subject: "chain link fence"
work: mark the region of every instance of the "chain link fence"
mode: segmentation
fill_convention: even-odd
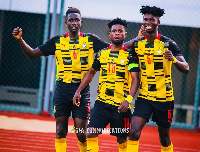
[[[5,110],[12,110],[41,113],[43,107],[44,89],[44,85],[45,81],[42,81],[43,76],[45,78],[47,64],[42,68],[42,61],[48,63],[46,59],[38,58],[34,60],[29,60],[24,53],[12,35],[12,30],[16,27],[21,27],[23,30],[23,37],[28,44],[33,48],[43,44],[45,36],[45,24],[49,26],[46,31],[50,31],[50,20],[47,24],[45,20],[47,16],[48,2],[51,2],[51,9],[54,1],[43,0],[41,1],[37,0],[28,2],[21,0],[20,5],[18,9],[12,9],[17,2],[14,0],[10,1],[4,0],[0,0],[1,7],[0,8],[0,84],[0,109]],[[159,33],[173,39],[179,46],[185,59],[190,64],[190,72],[186,75],[178,71],[174,65],[172,69],[172,73],[175,99],[174,121],[175,127],[192,128],[196,128],[198,118],[195,114],[195,108],[197,111],[199,100],[199,72],[200,24],[196,27],[192,24],[191,26],[173,24],[168,17],[164,18],[161,18],[161,24],[159,27]],[[133,1],[128,0],[116,2],[114,0],[107,2],[87,0],[87,3],[70,1],[65,0],[64,14],[68,6],[73,6],[78,8],[82,11],[83,23],[81,31],[85,33],[93,33],[97,35],[107,42],[110,42],[108,34],[107,22],[109,21],[109,16],[121,17],[126,20],[126,15],[129,23],[127,31],[128,35],[125,40],[125,42],[137,36],[138,32],[142,23],[142,16],[139,12],[140,6],[136,10],[135,6],[147,5],[144,1]],[[91,106],[93,106],[97,95],[96,90],[98,83],[98,72],[91,84]],[[63,34],[68,32],[63,20],[63,26],[59,26],[59,10],[58,8],[56,30],[58,34],[59,27],[63,27],[62,32]],[[196,16],[187,16],[183,19],[186,23],[191,21],[196,22]],[[159,1],[158,3],[153,1],[150,5],[154,5],[158,4],[161,8],[165,8],[164,2]],[[195,4],[187,2],[188,8],[200,9],[199,4],[194,7]],[[176,9],[178,10],[173,12],[172,18],[177,15],[179,18],[181,9]],[[138,16],[134,14],[138,14],[140,22],[138,21],[131,21],[130,16],[133,18]],[[49,105],[49,110],[52,114],[52,98],[50,98]],[[166,19],[170,20],[170,24],[162,24],[162,20]],[[36,6],[33,12],[31,8],[32,3]],[[91,16],[98,13],[101,18]],[[125,12],[125,17],[121,15],[119,11]],[[41,10],[41,5],[45,5],[45,9]],[[107,11],[111,12],[106,17],[105,14]],[[131,4],[133,9],[126,9],[126,7],[130,7]],[[29,5],[31,11],[25,7]],[[176,1],[174,1],[174,5],[177,5]],[[96,12],[91,15],[91,11]],[[63,16],[60,18],[64,19],[64,15]],[[172,14],[171,9],[169,13]],[[117,13],[113,15],[114,12],[118,12]],[[59,7],[60,0],[58,4]]]

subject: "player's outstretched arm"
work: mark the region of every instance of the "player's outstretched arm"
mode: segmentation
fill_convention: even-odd
[[[80,93],[92,80],[97,71],[93,68],[91,68],[84,77],[81,83],[76,91],[74,96],[73,99],[73,103],[77,106],[81,105],[80,104],[80,100],[81,96]]]
[[[34,59],[38,57],[43,55],[39,48],[34,49],[32,48],[23,40],[22,35],[22,29],[18,27],[14,29],[12,33],[14,37],[20,45],[23,51],[29,58],[30,59]]]

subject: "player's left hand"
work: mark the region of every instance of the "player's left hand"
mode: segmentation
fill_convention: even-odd
[[[170,61],[174,61],[174,57],[171,51],[169,50],[165,50],[164,57],[165,55],[165,59],[168,59]]]
[[[126,112],[127,111],[129,106],[129,102],[126,100],[124,100],[120,105],[118,108],[118,112],[121,113],[122,112]]]
[[[80,106],[80,100],[81,96],[80,93],[76,92],[73,98],[73,102],[76,106]]]

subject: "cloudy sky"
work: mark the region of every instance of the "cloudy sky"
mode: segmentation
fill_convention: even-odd
[[[200,28],[200,22],[199,18],[200,10],[200,1],[198,0],[150,0],[93,0],[65,0],[64,10],[64,14],[69,6],[78,7],[81,11],[82,17],[88,18],[103,19],[107,19],[109,20],[118,17],[125,19],[130,22],[142,22],[142,16],[139,11],[142,5],[158,6],[164,9],[166,13],[161,19],[161,24],[164,25],[188,26],[193,27]],[[7,10],[27,12],[40,13],[45,14],[47,10],[47,6],[48,0],[0,0],[0,10]],[[59,14],[60,8],[60,4],[61,0],[57,0],[58,2],[58,7],[57,11]],[[55,0],[51,0],[51,12],[53,11],[54,1]]]

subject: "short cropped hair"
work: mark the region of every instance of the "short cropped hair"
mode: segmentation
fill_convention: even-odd
[[[108,26],[111,31],[112,26],[117,24],[122,25],[126,28],[128,27],[128,24],[126,20],[121,20],[123,19],[116,17],[118,18],[114,19],[107,23]]]
[[[66,17],[69,15],[67,14],[73,13],[77,13],[81,15],[80,10],[76,8],[72,7],[68,7],[68,9],[66,13]]]
[[[165,10],[155,6],[152,7],[148,6],[142,6],[141,10],[140,8],[140,13],[144,14],[142,15],[147,14],[151,14],[157,17],[159,17],[164,16],[162,15],[166,13],[164,12]]]

